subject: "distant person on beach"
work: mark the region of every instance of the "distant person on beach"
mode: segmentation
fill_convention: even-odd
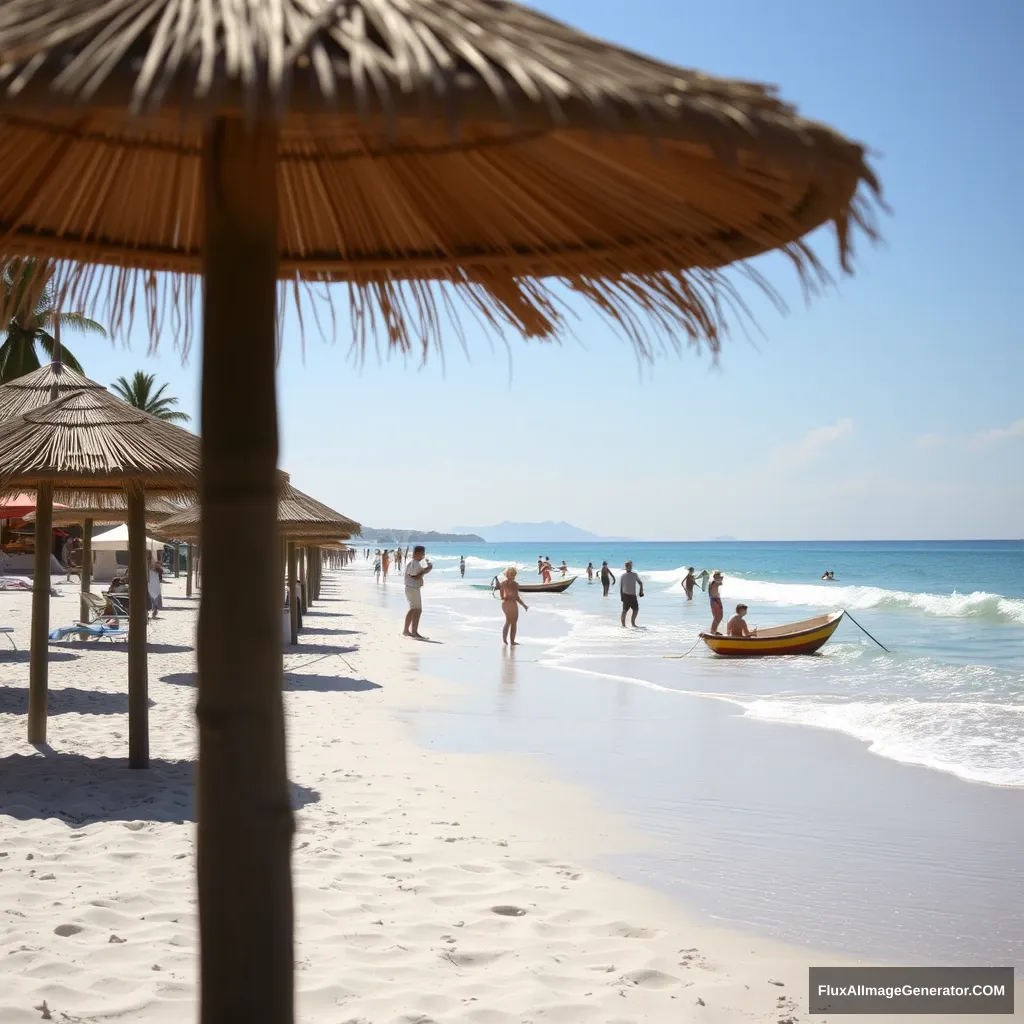
[[[713,635],[719,632],[718,628],[724,616],[724,612],[721,598],[719,592],[720,586],[723,580],[723,575],[717,571],[713,575],[708,590],[711,610],[713,619],[710,631]]]
[[[549,557],[545,556],[540,568],[543,583],[550,583],[552,579],[551,575],[553,567]]]
[[[388,575],[390,560],[390,553],[386,548],[382,553],[381,557],[382,577],[385,584]]]
[[[826,570],[822,575],[820,579],[828,581],[834,581],[835,579],[834,572],[830,570]]]
[[[157,619],[158,611],[162,606],[162,580],[163,572],[160,558],[154,553],[150,551],[148,569],[148,585],[147,589],[148,605],[152,612],[152,618]]]
[[[603,596],[607,597],[609,593],[610,585],[615,583],[615,578],[608,566],[607,561],[603,561],[600,573],[600,577],[603,590]]]
[[[459,571],[460,569],[460,577],[464,578],[465,574],[466,565],[464,556],[460,556]]]
[[[537,563],[537,571],[538,575],[542,575],[543,571],[543,563],[544,561],[543,556],[538,556]]]
[[[562,577],[566,576],[568,571],[568,567],[564,558],[560,566],[560,572]]]
[[[688,567],[686,575],[681,584],[685,592],[688,601],[692,601],[693,597],[694,588],[696,584],[696,579],[694,575],[694,567]]]
[[[625,571],[619,577],[620,594],[622,609],[620,621],[622,626],[626,627],[626,617],[627,611],[631,611],[631,626],[635,627],[639,609],[638,598],[644,597],[644,591],[642,581],[638,575],[633,571],[633,565],[632,561],[625,561],[624,566]]]
[[[400,571],[402,567],[403,557],[402,547],[399,547],[395,552],[395,563],[396,571]]]
[[[502,632],[503,644],[517,645],[516,638],[519,606],[528,611],[528,606],[522,601],[519,591],[519,586],[516,580],[517,570],[510,566],[505,573],[505,580],[499,582],[499,589],[502,609],[505,616],[505,622]]]
[[[374,565],[373,566],[376,582],[380,583],[381,563],[380,551],[378,549],[375,553]]]
[[[749,629],[744,618],[748,610],[746,605],[741,603],[736,606],[736,613],[729,621],[727,625],[727,635],[731,637],[748,637],[756,634],[756,628],[752,633]]]
[[[594,575],[594,570],[592,562],[588,562],[588,565],[586,570],[588,581],[588,583],[593,581]]]
[[[409,610],[405,619],[403,635],[419,639],[424,639],[419,632],[419,624],[422,611],[422,595],[423,577],[432,571],[433,566],[425,557],[425,546],[417,545],[413,550],[413,556],[406,564],[404,580],[406,596],[409,604]]]

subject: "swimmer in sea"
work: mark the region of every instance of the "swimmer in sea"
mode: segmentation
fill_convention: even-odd
[[[687,573],[681,584],[686,594],[687,601],[692,601],[694,588],[696,584],[696,580],[694,574],[694,567],[688,567]]]
[[[710,604],[713,620],[709,633],[715,634],[719,633],[718,627],[724,616],[724,612],[721,598],[719,594],[719,589],[723,579],[722,574],[717,571],[712,575],[712,580],[708,588]]]
[[[499,583],[502,609],[505,616],[505,622],[502,632],[503,644],[518,645],[516,640],[517,626],[520,605],[524,610],[528,610],[528,606],[523,602],[519,594],[519,586],[516,580],[517,570],[511,566],[505,573],[505,579]]]

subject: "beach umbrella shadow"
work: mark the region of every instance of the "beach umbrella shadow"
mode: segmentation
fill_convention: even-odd
[[[99,715],[128,713],[128,692],[115,693],[82,689],[74,687],[50,689],[48,695],[48,715],[71,714]],[[28,687],[0,686],[0,714],[28,714]],[[149,706],[153,707],[156,703],[150,699]]]
[[[284,687],[286,691],[299,692],[364,692],[381,689],[381,685],[366,679],[315,674],[285,674]]]
[[[359,650],[359,646],[342,646],[314,643],[300,643],[296,645],[286,645],[285,654],[333,655],[341,655],[354,653]]]
[[[357,635],[363,631],[359,630],[337,628],[313,626],[304,626],[302,630],[302,635]]]
[[[40,755],[12,755],[0,759],[0,804],[4,814],[23,821],[45,818],[57,818],[76,829],[98,822],[151,822],[184,824],[195,820],[194,761],[151,758],[148,771],[129,770],[127,758],[98,757],[92,758],[77,754],[59,753],[44,748]],[[297,810],[321,800],[318,790],[291,782],[292,809]]]
[[[27,663],[30,661],[31,651],[0,651],[0,665],[7,663]],[[51,651],[48,660],[52,663],[62,661],[70,661],[78,659],[78,655],[66,652]]]

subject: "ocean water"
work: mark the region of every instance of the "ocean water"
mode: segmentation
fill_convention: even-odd
[[[512,564],[522,569],[521,582],[536,581],[536,559],[542,554],[582,575],[564,595],[525,595],[531,609],[520,618],[522,651],[564,678],[602,677],[665,695],[688,694],[726,702],[750,718],[842,733],[864,742],[877,756],[949,773],[972,783],[1024,788],[1024,541],[967,542],[614,543],[529,545],[435,545],[428,553],[436,567],[430,581],[428,615],[441,610],[464,633],[495,632],[501,619],[495,598],[475,587]],[[848,619],[817,656],[739,661],[714,658],[696,636],[711,625],[707,595],[700,593],[688,604],[680,584],[686,565],[723,571],[726,616],[740,599],[748,605],[750,626],[776,625],[844,607],[890,651],[886,654]],[[631,558],[646,587],[637,631],[621,629],[616,588],[607,600],[582,574],[588,561],[607,560],[617,576],[625,558]],[[459,554],[467,558],[466,580],[458,578]],[[836,583],[819,580],[826,568],[835,571]]]

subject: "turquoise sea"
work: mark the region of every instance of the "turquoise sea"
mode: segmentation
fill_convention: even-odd
[[[531,610],[520,618],[522,650],[555,673],[606,678],[666,693],[693,693],[725,701],[750,718],[838,731],[865,742],[875,755],[952,774],[970,782],[1024,788],[1024,541],[881,542],[673,543],[619,543],[435,545],[428,553],[437,567],[430,581],[427,616],[442,614],[464,633],[496,632],[500,618],[494,597],[470,584],[484,583],[511,564],[522,569],[521,581],[535,580],[538,554],[567,564],[580,577],[564,595],[530,595]],[[686,565],[723,571],[727,617],[739,599],[748,604],[751,626],[780,624],[844,607],[888,649],[886,654],[847,620],[818,656],[736,662],[714,658],[695,638],[711,624],[706,594],[687,604],[680,583]],[[616,575],[628,557],[647,586],[636,633],[619,627],[617,590],[607,599],[582,575],[589,560],[597,566],[606,558]],[[466,580],[459,579],[458,556],[467,558]],[[819,580],[825,569],[834,570],[836,583]]]

